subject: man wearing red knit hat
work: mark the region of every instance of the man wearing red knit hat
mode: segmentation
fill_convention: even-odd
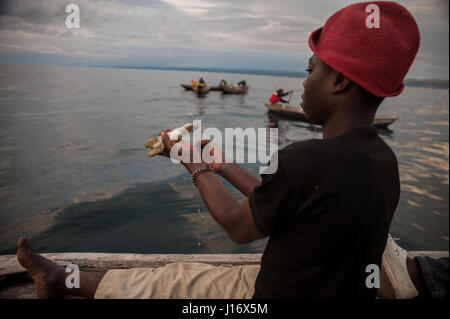
[[[400,196],[400,186],[397,160],[391,149],[378,135],[372,124],[377,110],[384,97],[399,95],[404,87],[403,81],[419,48],[420,36],[416,21],[405,8],[394,2],[369,2],[350,5],[333,14],[322,27],[312,33],[309,39],[309,45],[314,54],[309,60],[308,76],[303,83],[304,91],[301,104],[308,120],[323,127],[323,140],[309,140],[290,144],[279,153],[279,169],[273,176],[263,177],[261,185],[255,188],[249,199],[256,226],[260,231],[270,236],[256,283],[256,297],[341,297],[374,298],[377,292],[366,283],[372,265],[380,266],[390,224]],[[372,27],[367,22],[369,4],[379,9],[377,27]]]
[[[400,187],[397,160],[389,146],[378,136],[373,124],[374,116],[383,98],[400,94],[404,87],[403,81],[418,51],[420,38],[417,24],[409,12],[399,4],[384,1],[352,4],[331,15],[323,27],[311,33],[309,44],[314,54],[309,60],[308,76],[303,83],[304,89],[302,106],[309,121],[323,126],[323,139],[302,141],[291,144],[278,153],[278,172],[257,179],[237,164],[205,163],[183,163],[190,173],[195,172],[195,182],[211,214],[233,240],[241,244],[270,236],[259,266],[221,267],[179,264],[156,270],[110,270],[103,277],[82,273],[80,290],[76,292],[80,296],[126,298],[132,297],[239,298],[249,297],[264,298],[375,298],[378,285],[371,275],[380,268],[391,221],[400,196]],[[30,270],[38,288],[38,295],[46,297],[70,293],[63,285],[65,274],[57,266],[34,253],[23,238],[19,243],[18,257],[22,265]],[[214,173],[220,174],[247,197],[242,204],[238,202]],[[377,23],[367,23],[369,5],[378,10]],[[162,132],[167,156],[174,143]],[[45,280],[44,272],[51,275],[51,286]],[[167,276],[171,267],[178,273]]]
[[[301,104],[309,121],[323,126],[323,140],[312,140],[293,143],[279,153],[279,169],[277,173],[264,179],[250,196],[250,204],[256,225],[263,233],[271,235],[256,283],[256,297],[344,297],[373,298],[376,294],[375,289],[369,289],[366,283],[370,265],[380,266],[390,224],[399,199],[400,187],[397,159],[391,149],[378,135],[372,124],[377,110],[384,97],[399,95],[404,87],[403,81],[419,48],[420,36],[416,21],[405,8],[393,2],[354,3],[338,11],[329,18],[323,27],[313,32],[309,38],[309,45],[314,54],[309,60],[308,76],[303,83],[304,91]],[[370,28],[366,22],[369,14],[366,9],[370,5],[379,7],[379,27]],[[290,185],[282,187],[286,178],[291,180]],[[278,216],[273,216],[272,212],[277,204]]]

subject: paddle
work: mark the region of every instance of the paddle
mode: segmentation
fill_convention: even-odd
[[[287,105],[289,106],[290,105],[291,97],[292,99],[293,90],[291,90],[290,93]]]

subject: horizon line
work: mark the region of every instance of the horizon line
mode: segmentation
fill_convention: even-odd
[[[307,77],[307,73],[300,71],[267,70],[259,69],[222,68],[220,67],[202,67],[188,66],[184,67],[172,66],[142,66],[136,65],[132,66],[122,65],[113,65],[109,66],[103,65],[80,65],[58,64],[15,63],[0,61],[0,64],[34,65],[51,66],[74,67],[112,68],[140,70],[157,70],[180,71],[188,71],[201,72],[218,73],[237,74],[260,75],[284,77],[290,77],[303,78]],[[409,86],[419,85],[421,86],[426,85],[433,87],[445,88],[449,89],[449,79],[429,78],[404,78],[405,85],[411,85]]]

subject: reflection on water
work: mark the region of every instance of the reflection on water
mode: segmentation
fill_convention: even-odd
[[[164,253],[168,251],[175,253],[192,252],[203,253],[217,250],[232,253],[244,252],[250,248],[257,250],[264,249],[265,240],[258,241],[245,248],[237,245],[223,235],[222,230],[207,212],[202,201],[197,199],[197,192],[188,179],[179,178],[165,183],[149,183],[136,185],[110,197],[86,199],[82,202],[74,201],[69,205],[54,207],[40,213],[39,218],[33,217],[26,221],[26,227],[12,228],[6,235],[25,233],[33,238],[35,248],[39,251],[74,251],[85,252],[94,251],[117,252],[130,252],[129,247],[133,247],[133,252],[140,253]],[[11,248],[3,251],[3,253],[14,253],[15,249]]]
[[[71,251],[158,253],[208,253],[263,252],[265,240],[242,246],[235,245],[211,217],[197,191],[190,183],[184,168],[160,157],[148,159],[143,145],[148,137],[156,135],[161,129],[176,127],[194,119],[202,119],[202,128],[216,127],[223,131],[227,127],[277,128],[280,148],[295,141],[321,137],[321,127],[294,121],[287,121],[267,112],[264,103],[276,86],[299,87],[301,79],[249,75],[245,77],[251,88],[246,96],[222,95],[218,92],[210,92],[207,97],[201,99],[179,87],[179,83],[206,75],[195,72],[20,66],[1,65],[0,83],[0,253],[14,253],[18,236],[28,236],[39,251]],[[400,97],[385,100],[377,114],[400,117],[388,130],[378,130],[379,134],[393,149],[398,158],[402,192],[390,231],[405,248],[420,250],[448,250],[449,150],[448,91],[408,86]],[[237,80],[234,74],[208,73],[207,82],[217,83],[222,79]],[[256,176],[260,164],[244,164],[244,168]],[[239,192],[225,183],[238,200],[244,199]],[[71,81],[67,82],[67,74],[71,74]]]

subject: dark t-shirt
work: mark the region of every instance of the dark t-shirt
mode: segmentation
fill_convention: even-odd
[[[255,284],[255,298],[375,298],[376,288],[367,288],[366,279],[372,272],[366,272],[366,267],[370,264],[380,265],[392,217],[399,200],[400,187],[397,160],[389,146],[378,136],[375,128],[356,128],[334,138],[321,140],[314,139],[293,143],[278,152],[278,168],[275,174],[262,175],[262,183],[248,196],[256,227],[270,237],[262,258],[260,271]]]

